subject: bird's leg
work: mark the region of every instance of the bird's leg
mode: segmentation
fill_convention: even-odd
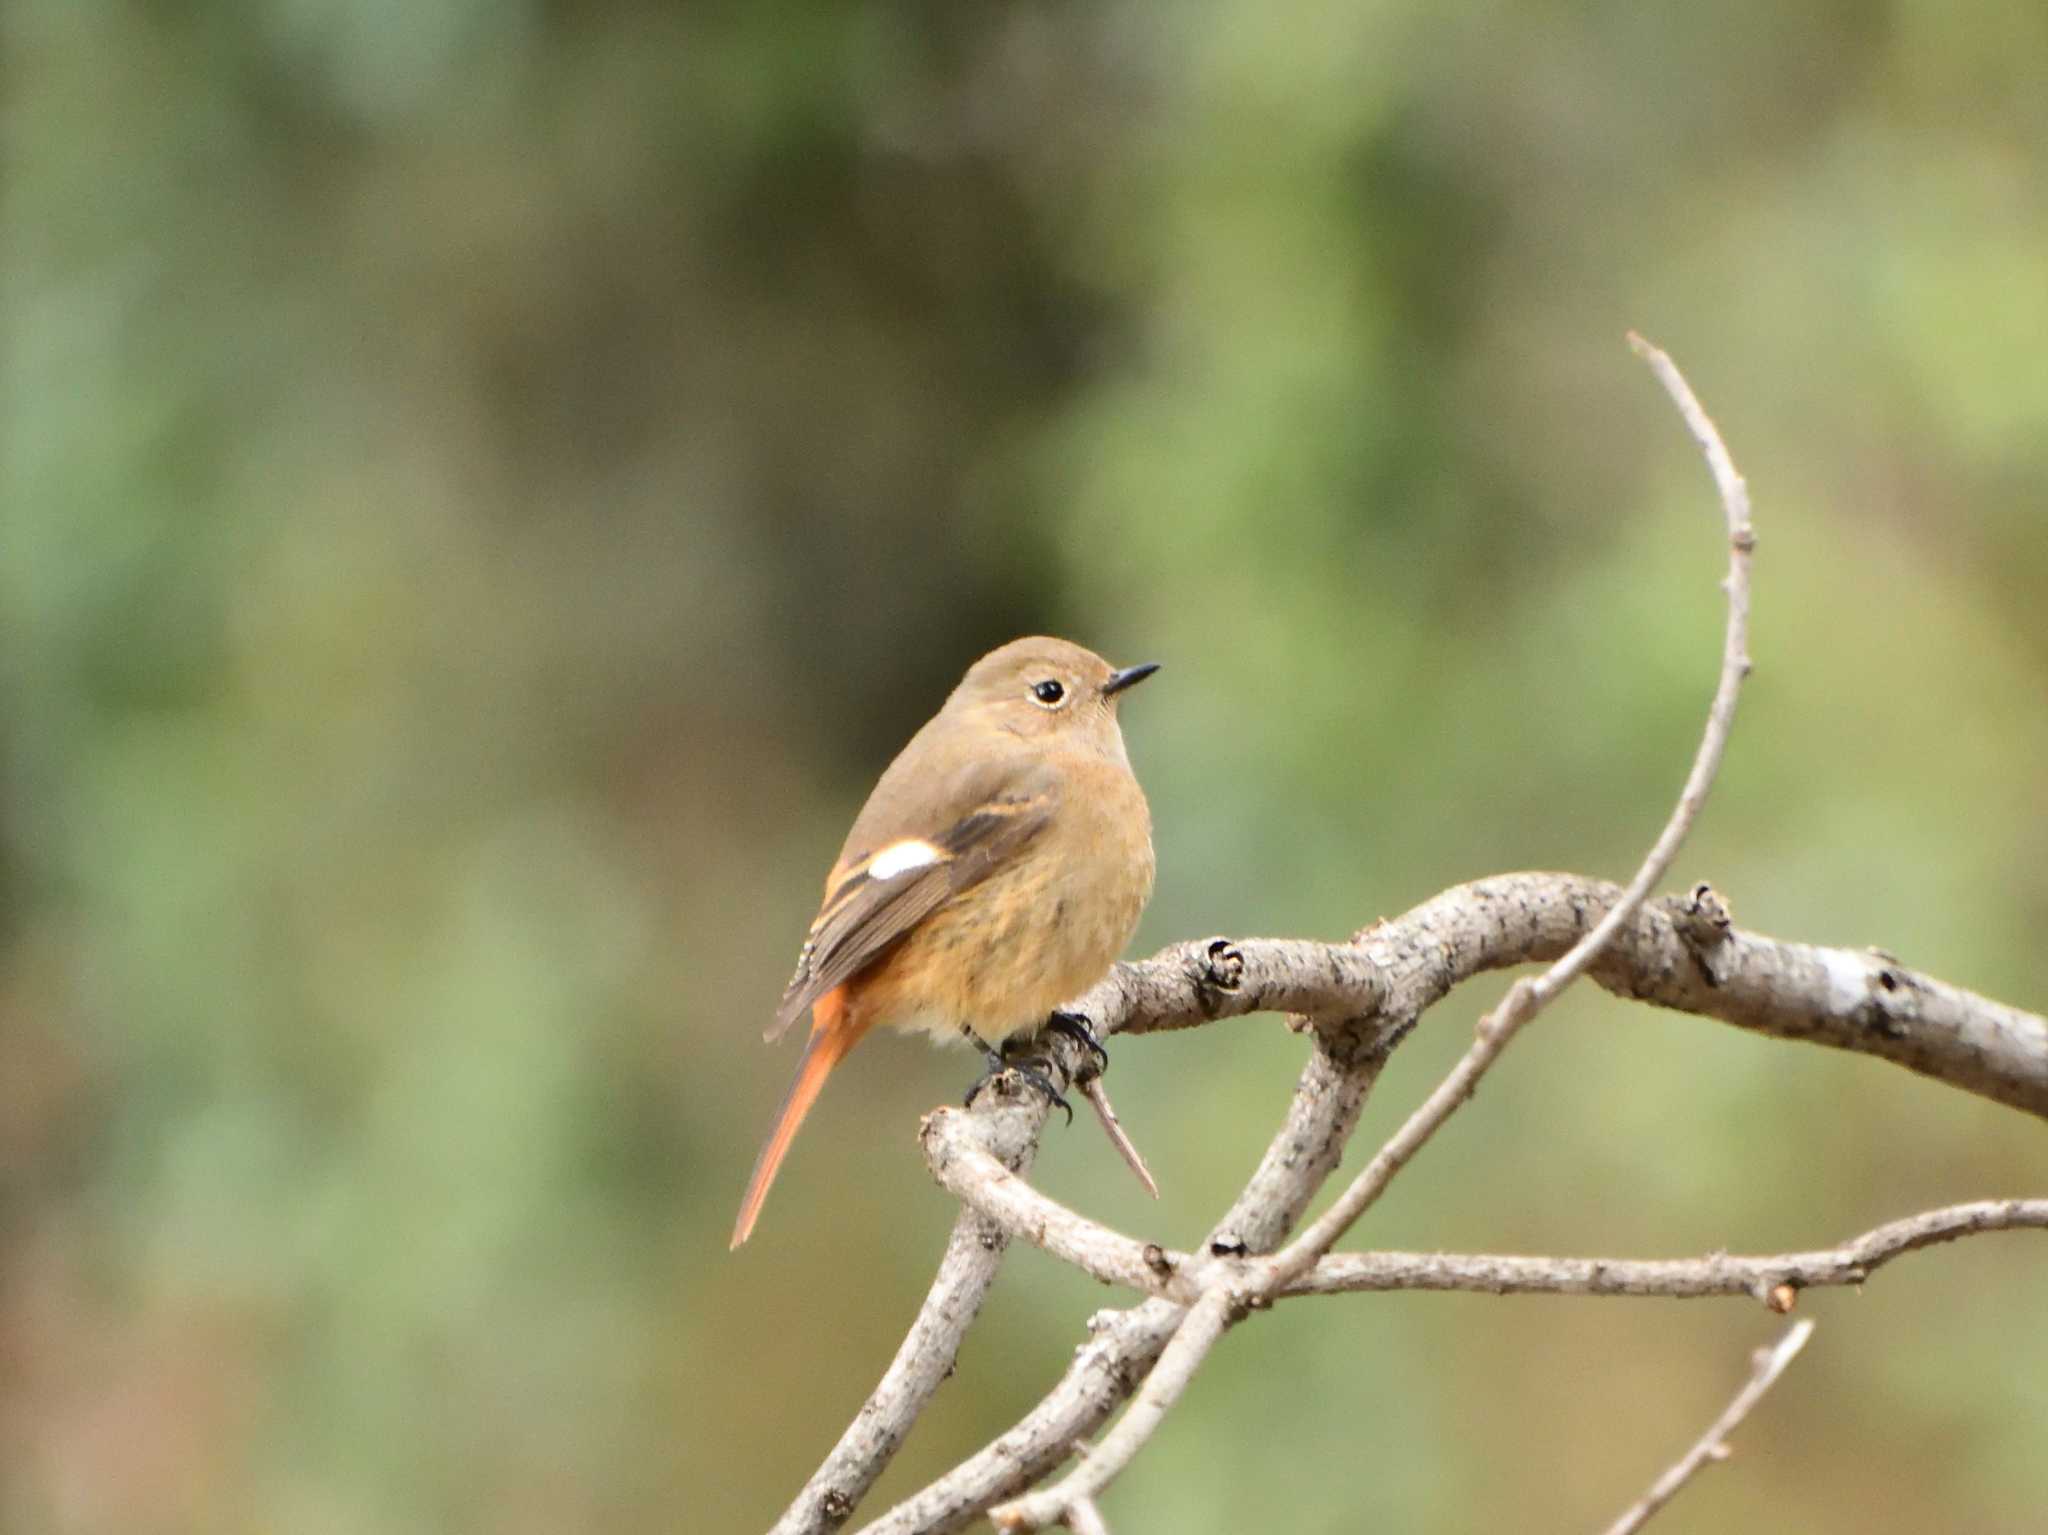
[[[992,1079],[1005,1071],[1012,1071],[1043,1094],[1050,1105],[1063,1109],[1070,1125],[1073,1118],[1072,1108],[1045,1073],[1026,1060],[1013,1060],[1002,1051],[990,1046],[969,1026],[962,1024],[962,1035],[981,1052],[987,1063],[986,1069],[969,1088],[964,1101],[970,1107],[982,1088]]]
[[[1095,1070],[1098,1075],[1107,1068],[1109,1058],[1108,1053],[1085,1016],[1056,1009],[1049,1016],[1045,1025],[1048,1030],[1066,1035],[1089,1051],[1095,1062]]]

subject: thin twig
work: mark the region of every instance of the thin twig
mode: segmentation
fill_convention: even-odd
[[[1394,1290],[1458,1291],[1471,1293],[1604,1295],[1683,1299],[1746,1295],[1778,1310],[1788,1309],[1801,1289],[1860,1285],[1892,1259],[1941,1243],[1983,1233],[2016,1230],[2048,1230],[2048,1199],[1978,1201],[1924,1212],[1879,1226],[1830,1249],[1754,1256],[1712,1255],[1693,1259],[1663,1260],[1382,1252],[1331,1254],[1284,1295],[1288,1296]]]
[[[1632,1535],[1673,1498],[1704,1465],[1729,1458],[1726,1438],[1743,1420],[1807,1343],[1815,1324],[1809,1319],[1795,1323],[1774,1347],[1757,1351],[1749,1380],[1695,1444],[1659,1478],[1641,1498],[1610,1525],[1605,1535]]]
[[[1075,1441],[1098,1430],[1150,1371],[1181,1322],[1185,1307],[1155,1299],[1128,1311],[1090,1318],[1093,1337],[1077,1351],[1072,1362],[1042,1400],[1011,1427],[968,1458],[864,1527],[859,1535],[948,1535],[978,1521],[993,1503],[1040,1480],[1069,1458]]]
[[[1343,1019],[1372,1012],[1381,993],[1378,967],[1359,953],[1344,947],[1266,939],[1238,946],[1217,941],[1176,946],[1144,966],[1123,966],[1085,1000],[1110,1016],[1145,1016],[1142,1006],[1104,994],[1156,996],[1168,1013],[1198,1021],[1240,1005],[1247,994],[1264,994],[1274,1006],[1336,1020],[1315,1030],[1313,1048],[1259,1165],[1209,1235],[1206,1246],[1227,1251],[1266,1251],[1280,1243],[1334,1169],[1386,1057],[1387,1041],[1376,1026],[1348,1026]],[[1127,1311],[1103,1313],[1089,1320],[1090,1339],[1044,1398],[1009,1430],[865,1527],[862,1535],[947,1535],[972,1523],[995,1502],[1034,1485],[1070,1457],[1072,1445],[1099,1430],[1151,1371],[1187,1311],[1182,1304],[1155,1299]],[[1423,966],[1417,994],[1440,981],[1441,967]],[[1318,1005],[1330,996],[1348,999],[1340,1006]],[[1103,1032],[1104,1015],[1089,1013]]]
[[[1730,558],[1724,585],[1728,608],[1719,678],[1693,765],[1670,817],[1626,890],[1591,931],[1536,979],[1519,981],[1479,1027],[1474,1044],[1433,1093],[1410,1117],[1331,1207],[1262,1268],[1261,1291],[1273,1295],[1314,1266],[1384,1191],[1393,1178],[1464,1102],[1516,1033],[1593,964],[1663,878],[1701,810],[1721,765],[1741,686],[1751,670],[1747,644],[1751,554],[1755,544],[1746,489],[1714,427],[1669,356],[1631,332],[1630,345],[1647,360],[1707,456],[1719,492],[1727,528]]]
[[[1160,1192],[1155,1178],[1138,1149],[1123,1128],[1099,1074],[1088,1074],[1076,1085],[1096,1113],[1105,1133],[1118,1153],[1152,1198],[1159,1199]]]
[[[1683,1299],[1744,1295],[1783,1310],[1801,1289],[1861,1284],[1895,1257],[1962,1237],[1996,1231],[2048,1228],[2048,1199],[1982,1200],[1931,1210],[1883,1224],[1828,1249],[1750,1256],[1717,1253],[1689,1260],[1376,1251],[1328,1255],[1274,1298],[1404,1290],[1496,1294],[1580,1294]],[[935,1174],[946,1189],[1002,1229],[1073,1265],[1096,1280],[1187,1304],[1198,1298],[1216,1259],[1146,1243],[1079,1214],[1041,1192],[975,1145],[960,1131],[958,1111],[947,1109],[927,1117],[924,1134]]]
[[[1207,1290],[1182,1321],[1136,1397],[1110,1433],[1092,1447],[1069,1476],[1058,1484],[990,1510],[991,1523],[1003,1531],[1028,1531],[1067,1521],[1074,1503],[1091,1500],[1106,1487],[1153,1434],[1229,1324],[1234,1299],[1228,1288],[1219,1284]]]
[[[1075,1501],[1067,1511],[1067,1523],[1074,1535],[1110,1535],[1108,1526],[1097,1505],[1090,1499],[1083,1498]]]

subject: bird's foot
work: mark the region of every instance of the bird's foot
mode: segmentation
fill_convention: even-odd
[[[1108,1052],[1085,1016],[1056,1009],[1048,1017],[1046,1026],[1048,1030],[1066,1035],[1090,1052],[1094,1060],[1096,1075],[1106,1070],[1109,1060]]]
[[[988,1066],[970,1087],[963,1102],[971,1107],[979,1092],[995,1077],[1006,1071],[1013,1071],[1024,1081],[1044,1095],[1049,1105],[1065,1111],[1068,1125],[1072,1123],[1073,1113],[1070,1103],[1060,1094],[1049,1076],[1029,1059],[1011,1059],[1002,1052],[983,1045],[982,1049]]]

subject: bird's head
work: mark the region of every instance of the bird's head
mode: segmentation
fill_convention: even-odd
[[[1063,639],[1038,636],[1013,641],[976,660],[947,702],[947,710],[973,711],[1011,733],[1033,740],[1064,740],[1121,756],[1122,750],[1115,708],[1123,692],[1158,669],[1158,663],[1145,663],[1118,669],[1088,649]]]

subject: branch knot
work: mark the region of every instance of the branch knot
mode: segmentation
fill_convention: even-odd
[[[1205,1013],[1212,1018],[1219,1016],[1225,997],[1233,996],[1241,990],[1245,969],[1245,957],[1233,941],[1222,937],[1215,937],[1199,947],[1199,962],[1192,967],[1191,979]]]

